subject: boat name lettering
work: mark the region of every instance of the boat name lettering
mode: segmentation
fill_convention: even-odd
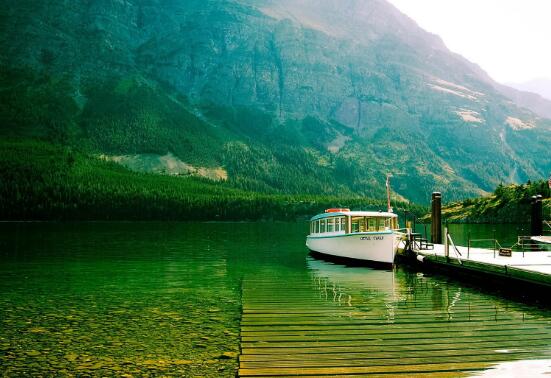
[[[384,240],[384,236],[374,236],[373,239],[369,236],[364,236],[359,238],[361,239],[359,240]]]

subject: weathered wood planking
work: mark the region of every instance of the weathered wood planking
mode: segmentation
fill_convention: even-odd
[[[356,376],[453,377],[465,375],[484,370],[499,362],[551,357],[551,318],[546,310],[539,312],[528,306],[505,301],[491,304],[481,295],[471,292],[462,295],[457,289],[427,287],[414,293],[398,285],[395,291],[386,293],[347,287],[346,283],[336,284],[325,278],[295,274],[275,280],[256,278],[243,281],[241,333],[241,349],[239,375],[243,377],[330,376]]]
[[[439,320],[412,322],[402,322],[394,321],[393,323],[385,322],[375,322],[363,324],[351,323],[345,323],[341,325],[334,325],[331,329],[340,330],[377,330],[383,328],[387,328],[391,324],[393,325],[392,329],[408,330],[409,329],[418,329],[439,328],[470,327],[474,328],[481,327],[485,329],[492,326],[509,325],[527,324],[551,325],[551,321],[544,318],[537,317],[526,317],[525,319],[503,320],[496,322],[495,318],[480,320],[464,320],[460,319],[446,320]],[[251,326],[242,326],[240,331],[263,331],[263,328],[270,328],[271,331],[278,332],[297,330],[327,330],[326,326],[319,324],[306,327],[299,325],[291,325],[275,326],[267,323],[263,325],[259,324]]]
[[[467,362],[471,363],[480,362],[493,362],[504,357],[495,352],[492,354],[468,355],[455,356],[451,355],[441,356],[431,356],[412,358],[401,358],[397,360],[396,358],[379,358],[375,361],[370,361],[364,358],[356,359],[310,359],[301,361],[302,367],[314,367],[318,368],[337,367],[365,367],[367,363],[372,367],[377,366],[381,367],[386,366],[413,365],[439,365],[453,363],[462,363]],[[241,362],[241,368],[246,369],[271,368],[291,368],[296,366],[296,361],[292,360],[279,360],[271,361]],[[527,358],[534,358],[530,352],[523,352],[521,353],[512,353],[510,357],[522,359]],[[539,355],[544,357],[544,354]]]
[[[409,351],[406,358],[401,351],[396,351],[378,352],[368,351],[341,353],[306,353],[303,351],[291,354],[278,354],[275,361],[283,363],[289,361],[304,361],[309,362],[343,360],[368,360],[395,361],[405,361],[409,359],[419,358],[439,358],[470,356],[477,356],[486,355],[499,356],[503,353],[497,353],[494,347],[485,348],[481,347],[476,349],[464,349],[438,350],[438,356],[435,357],[434,350]],[[241,355],[241,362],[259,362],[274,363],[274,356],[271,354],[252,354],[250,355]],[[532,354],[535,352],[526,350],[528,351],[514,352],[515,355],[526,354]],[[544,345],[543,342],[538,345]]]
[[[477,362],[473,363],[467,362],[461,363],[433,364],[410,365],[378,366],[360,366],[330,367],[326,368],[320,367],[296,367],[286,368],[282,367],[278,368],[269,367],[252,369],[240,368],[239,372],[240,376],[280,376],[287,375],[320,376],[327,375],[332,376],[346,374],[403,374],[420,373],[443,372],[457,372],[455,373],[478,371],[488,367],[488,362]]]

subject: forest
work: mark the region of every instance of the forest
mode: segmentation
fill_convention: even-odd
[[[551,220],[551,195],[549,185],[546,180],[539,180],[533,182],[529,181],[524,184],[514,184],[506,185],[500,184],[491,195],[483,197],[467,199],[459,202],[453,202],[445,206],[442,211],[443,219],[451,223],[525,223],[530,221],[531,207],[532,196],[541,195],[543,199],[543,215],[544,219]]]
[[[0,142],[0,149],[4,152],[0,157],[0,220],[197,220],[201,221],[290,220],[306,219],[330,207],[349,207],[353,209],[385,210],[386,206],[385,200],[375,200],[359,196],[290,195],[261,193],[237,189],[229,184],[191,176],[174,176],[133,172],[118,164],[104,160],[71,147],[51,143],[36,139],[7,139]],[[392,203],[398,211],[406,211],[419,215],[426,212],[427,208],[402,202]]]

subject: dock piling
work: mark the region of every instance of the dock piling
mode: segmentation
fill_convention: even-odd
[[[432,205],[432,210],[431,217],[432,215],[431,234],[431,242],[435,244],[442,244],[441,215],[441,202],[442,196],[440,192],[432,192],[432,199],[431,203]]]

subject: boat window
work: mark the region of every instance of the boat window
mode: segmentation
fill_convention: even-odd
[[[351,232],[354,233],[360,232],[360,220],[364,218],[362,217],[352,217],[351,220]]]
[[[320,233],[325,233],[326,231],[326,219],[322,219],[320,222]]]
[[[377,222],[376,218],[368,218],[368,231],[371,232],[377,231]]]
[[[331,218],[327,219],[327,232],[334,232],[335,228],[335,218]]]
[[[378,231],[384,231],[385,229],[385,219],[383,218],[379,218],[378,221]]]
[[[365,217],[361,217],[359,221],[359,232],[366,232],[367,230],[367,226],[366,219]]]
[[[314,231],[315,233],[319,233],[320,227],[320,225],[319,220],[314,222],[315,229]]]
[[[340,231],[344,230],[344,218],[342,217],[340,217],[336,219],[336,231]]]

